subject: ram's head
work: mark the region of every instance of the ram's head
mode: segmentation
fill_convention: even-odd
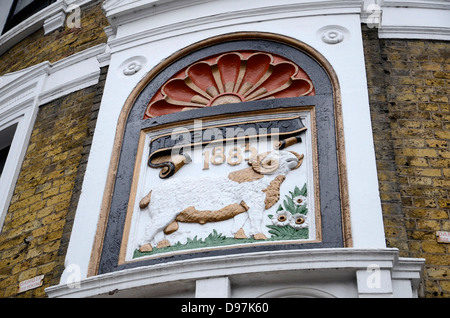
[[[249,161],[249,165],[251,165],[254,171],[260,174],[287,174],[291,170],[299,168],[302,163],[304,155],[300,155],[295,152],[291,151],[281,151],[275,150],[258,155],[253,158],[253,160]]]

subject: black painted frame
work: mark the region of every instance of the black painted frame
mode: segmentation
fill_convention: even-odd
[[[269,40],[238,40],[213,45],[193,52],[179,59],[157,74],[140,93],[130,111],[124,133],[107,225],[105,232],[98,271],[99,274],[136,267],[186,259],[265,251],[344,247],[340,185],[336,136],[335,108],[332,83],[325,69],[311,56],[296,48],[286,44]],[[316,120],[321,222],[322,242],[276,244],[272,245],[260,245],[231,248],[203,251],[195,251],[148,259],[137,260],[119,265],[119,256],[133,175],[133,170],[138,148],[139,135],[141,130],[184,121],[219,115],[242,113],[253,114],[258,111],[275,109],[280,110],[304,107],[315,107]],[[300,66],[310,77],[315,87],[316,95],[293,98],[288,98],[238,103],[181,112],[143,120],[144,113],[149,101],[159,88],[179,70],[201,59],[218,54],[238,50],[247,50],[262,51],[283,56]]]

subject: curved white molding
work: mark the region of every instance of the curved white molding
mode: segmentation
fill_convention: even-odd
[[[338,298],[332,294],[315,288],[305,287],[285,287],[287,288],[282,288],[270,291],[260,295],[256,298]]]
[[[424,259],[399,259],[397,249],[343,249],[334,249],[291,250],[237,254],[232,256],[219,256],[184,260],[128,269],[87,278],[74,284],[73,280],[46,289],[46,293],[51,297],[100,297],[114,294],[119,297],[125,297],[133,293],[133,296],[141,296],[156,293],[158,289],[165,284],[170,284],[172,290],[191,282],[207,279],[227,277],[239,286],[239,281],[245,281],[247,276],[258,277],[258,283],[282,281],[289,277],[304,277],[311,275],[310,270],[321,273],[324,283],[332,277],[338,278],[344,275],[348,278],[349,283],[357,287],[353,292],[361,297],[372,296],[392,297],[396,291],[390,274],[391,270],[397,273],[397,278],[409,283],[412,291],[417,285],[419,280],[417,274],[421,273],[424,263]],[[382,273],[380,277],[380,286],[368,291],[366,284],[366,277],[371,274],[366,270],[375,264]],[[264,296],[263,292],[254,296]],[[337,297],[343,297],[343,295],[332,294]],[[196,295],[204,294],[197,290]],[[323,289],[323,293],[331,294]],[[403,263],[408,263],[405,269]]]
[[[182,8],[192,8],[203,3],[211,2],[211,0],[185,0],[181,1],[165,0],[149,0],[145,1],[115,1],[110,5],[104,4],[103,8],[112,28],[114,35],[110,37],[108,42],[113,53],[121,50],[170,37],[176,34],[177,36],[193,32],[199,29],[204,30],[224,27],[241,23],[249,23],[264,20],[280,19],[341,14],[361,14],[361,1],[353,0],[339,1],[335,0],[315,1],[310,0],[301,2],[289,0],[278,1],[275,5],[272,1],[244,2],[238,6],[216,4],[222,9],[213,15],[201,6],[195,13],[183,14]],[[117,29],[120,25],[137,23],[145,18],[165,16],[167,14],[170,19],[162,19],[163,23],[148,24],[151,28],[140,27],[130,34],[117,35]],[[178,14],[174,12],[179,10]]]

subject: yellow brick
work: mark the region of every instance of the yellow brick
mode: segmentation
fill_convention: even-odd
[[[74,184],[72,183],[67,183],[62,185],[61,185],[59,189],[59,190],[61,193],[64,192],[73,190]]]
[[[432,185],[433,181],[433,179],[429,177],[409,177],[408,179],[411,185]]]
[[[419,166],[424,167],[422,166],[427,166],[429,165],[427,159],[423,158],[411,158],[408,163],[411,166]]]
[[[410,148],[400,149],[400,155],[406,156],[423,157],[436,157],[437,155],[436,150],[432,149],[418,149]]]
[[[450,72],[440,71],[435,71],[434,73],[433,71],[434,78],[443,79],[450,79]]]
[[[440,208],[445,209],[449,209],[450,207],[450,199],[448,198],[439,198],[438,200],[438,204]]]
[[[6,298],[8,298],[12,296],[17,294],[18,288],[18,282],[17,284],[7,287],[6,289],[3,297]]]
[[[441,169],[424,168],[410,167],[399,167],[398,170],[400,175],[420,176],[437,177],[441,177],[442,173]]]
[[[22,262],[16,265],[12,268],[11,274],[15,274],[20,273],[29,269],[30,265],[30,261],[27,260],[27,261]]]
[[[31,205],[30,206],[30,212],[34,212],[39,211],[43,208],[44,208],[45,204],[45,201],[39,201],[37,202],[36,202]]]
[[[34,213],[29,213],[24,216],[20,218],[13,220],[6,225],[9,228],[15,228],[28,222],[29,222],[33,221],[36,217],[36,212],[32,212]]]
[[[422,248],[424,252],[431,253],[444,253],[446,252],[446,248],[443,245],[436,242],[434,242],[430,241],[432,242],[423,242],[422,244]]]
[[[450,131],[446,131],[439,130],[435,131],[435,134],[436,138],[445,139],[450,139]]]
[[[54,213],[47,216],[42,219],[41,222],[44,225],[46,225],[59,221],[65,217],[66,213],[64,212],[60,212],[58,213]]]
[[[51,232],[63,229],[64,226],[66,222],[66,220],[64,219],[50,224],[48,226],[48,231]]]
[[[50,198],[46,201],[47,206],[51,206],[64,201],[70,200],[72,193],[69,191],[68,191],[61,194],[54,196]]]
[[[440,267],[433,266],[429,266],[425,269],[426,271],[426,273],[429,278],[437,278],[450,277],[450,268]]]
[[[409,217],[413,218],[432,219],[448,219],[448,213],[444,210],[437,209],[433,208],[427,208],[421,209],[417,208],[414,208],[410,209],[406,209],[406,215]]]
[[[43,195],[42,198],[45,199],[51,196],[53,196],[59,193],[59,188],[53,188],[48,190],[44,192],[43,191]]]
[[[29,197],[23,200],[21,200],[11,205],[9,209],[11,211],[15,211],[31,205],[32,204],[41,200],[41,194],[36,194],[36,195]]]
[[[438,71],[441,70],[441,64],[433,63],[420,63],[420,67],[423,69],[428,70]]]
[[[425,220],[421,219],[423,220],[417,220],[417,225],[418,229],[434,230],[435,231],[440,230],[440,226],[439,221],[433,220]]]
[[[46,226],[42,226],[38,228],[31,233],[31,235],[35,238],[40,237],[42,235],[46,234],[47,232],[48,231]]]
[[[43,247],[43,252],[46,253],[50,253],[58,250],[60,245],[60,241],[58,240],[56,241],[54,241],[47,244]]]
[[[433,185],[439,187],[450,187],[450,179],[437,179],[433,180]]]
[[[446,140],[426,140],[426,142],[429,147],[438,148],[447,148],[448,146],[448,144]]]
[[[449,101],[447,96],[445,95],[430,95],[430,101],[435,102],[449,103],[447,102]]]
[[[37,268],[31,268],[27,270],[20,273],[18,279],[19,277],[19,282],[29,279],[35,276],[36,276],[37,270]]]
[[[60,153],[61,153],[62,149],[62,146],[60,146],[58,147],[48,151],[47,153],[47,157],[52,157]]]
[[[450,280],[442,280],[438,282],[440,283],[439,284],[444,293],[448,294],[447,295],[447,297],[449,297],[450,291]]]
[[[402,94],[398,96],[397,95],[397,100],[400,101],[404,101],[421,102],[425,102],[429,101],[429,99],[427,95],[414,94],[410,93],[405,93],[407,94]]]
[[[48,274],[46,273],[51,273],[57,265],[57,262],[51,262],[49,263],[48,263],[38,267],[37,275]]]
[[[35,195],[35,188],[30,188],[32,189],[28,189],[24,191],[19,194],[19,200],[22,200],[32,196],[34,193]]]
[[[414,199],[414,206],[419,207],[425,207],[432,208],[436,207],[436,203],[435,199],[427,199],[418,198]]]
[[[450,168],[446,168],[448,169],[443,169],[444,178],[445,177],[449,177],[450,179]]]
[[[443,79],[425,79],[425,85],[434,86],[445,86],[445,80]]]
[[[450,159],[450,151],[446,150],[441,149],[443,150],[438,150],[438,154],[441,158],[445,158]]]

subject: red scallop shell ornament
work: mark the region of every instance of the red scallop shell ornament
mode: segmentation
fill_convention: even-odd
[[[268,99],[305,96],[315,94],[314,87],[308,75],[298,66],[292,62],[276,55],[263,52],[230,52],[218,56],[214,56],[197,62],[183,69],[166,82],[162,86],[152,98],[145,111],[144,119],[160,116],[176,112],[235,103]]]

